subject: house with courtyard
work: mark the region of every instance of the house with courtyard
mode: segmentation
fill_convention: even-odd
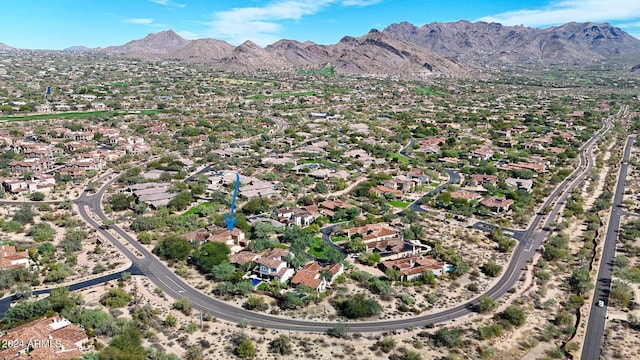
[[[444,272],[448,271],[448,266],[446,263],[438,261],[429,256],[418,255],[416,256],[407,257],[391,260],[383,261],[381,265],[382,269],[385,270],[392,268],[399,272],[400,280],[408,281],[422,277],[425,271],[431,271],[436,276],[441,276]]]
[[[18,252],[15,246],[7,245],[0,245],[0,269],[10,269],[20,267],[28,268],[30,264],[29,258],[28,251],[22,251]]]
[[[0,337],[0,341],[11,341],[12,346],[4,346],[0,348],[0,358],[5,359],[20,360],[25,359],[42,359],[69,360],[79,358],[83,356],[83,347],[89,340],[85,330],[73,324],[68,320],[57,315],[54,316],[38,319],[9,330],[2,336]]]
[[[514,203],[514,200],[495,196],[491,196],[481,200],[480,203],[483,206],[496,213],[504,213],[508,211],[510,206]]]
[[[344,266],[341,264],[333,264],[323,267],[317,262],[314,261],[309,263],[302,268],[296,271],[295,275],[291,278],[291,284],[296,285],[303,285],[311,288],[319,292],[325,291],[327,287],[332,284],[336,277],[344,272]]]

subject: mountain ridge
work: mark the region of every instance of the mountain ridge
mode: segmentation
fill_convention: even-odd
[[[453,22],[434,22],[419,26],[406,22],[390,24],[382,30],[373,29],[360,37],[347,35],[335,44],[323,45],[308,41],[303,42],[283,39],[262,47],[250,41],[234,46],[224,41],[209,38],[186,40],[172,30],[167,30],[149,34],[141,39],[132,40],[122,45],[91,49],[78,46],[65,50],[100,52],[115,54],[126,57],[148,59],[167,59],[208,64],[217,69],[241,72],[263,70],[282,71],[323,67],[331,63],[338,74],[375,74],[419,76],[463,76],[474,73],[474,68],[483,64],[498,63],[516,63],[528,65],[570,64],[579,65],[608,61],[623,61],[637,65],[637,60],[640,56],[640,41],[622,30],[607,23],[573,22],[543,29],[520,26],[505,26],[498,23],[460,21]],[[15,49],[0,43],[0,49],[10,50]]]

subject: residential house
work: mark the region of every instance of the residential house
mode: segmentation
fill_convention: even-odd
[[[312,213],[304,208],[298,207],[286,207],[275,210],[275,214],[279,222],[289,225],[297,225],[303,227],[310,225],[314,221],[314,217]]]
[[[235,228],[231,231],[226,228],[223,228],[213,225],[199,229],[181,235],[193,244],[198,245],[208,242],[217,242],[226,244],[232,253],[237,253],[245,249],[249,242],[246,238],[244,232],[238,228]]]
[[[321,203],[320,202],[319,213],[332,219],[334,218],[335,212],[339,209],[343,209],[347,210],[348,209],[356,207],[352,205],[343,200],[337,199],[335,200],[328,200]]]
[[[484,160],[489,160],[494,155],[494,151],[489,147],[480,147],[479,149],[473,150],[467,154],[467,157],[471,159]]]
[[[15,194],[23,192],[49,192],[54,187],[56,182],[54,177],[52,175],[42,174],[32,175],[31,180],[7,179],[3,180],[2,185],[6,192]]]
[[[29,159],[11,161],[9,164],[10,171],[14,174],[20,174],[28,172],[43,172],[51,168],[53,164],[52,160],[44,158],[27,158]]]
[[[388,260],[381,263],[384,270],[392,268],[398,271],[400,275],[400,280],[404,280],[409,281],[421,277],[425,271],[432,271],[435,276],[440,276],[449,269],[446,263],[438,261],[429,256],[418,255],[416,256],[407,257],[393,260]]]
[[[240,251],[240,252],[229,254],[229,262],[234,265],[238,266],[242,266],[250,262],[254,262],[262,256],[259,254],[248,251]]]
[[[395,179],[386,180],[383,182],[383,186],[386,187],[396,190],[400,190],[403,193],[412,192],[415,188],[416,183],[414,181],[410,180],[409,180],[394,178]]]
[[[374,224],[368,224],[363,226],[350,228],[345,230],[346,235],[351,239],[352,235],[359,234],[362,236],[363,242],[367,243],[380,241],[396,237],[398,236],[399,232],[386,223],[378,223]]]
[[[256,197],[269,197],[278,194],[277,186],[269,182],[265,181],[255,181],[248,185],[242,186],[239,189],[239,194],[249,199]]]
[[[6,341],[5,344],[10,342],[11,346],[2,346],[0,349],[0,358],[5,359],[20,360],[25,359],[43,359],[67,360],[79,358],[83,356],[83,346],[89,340],[85,330],[73,324],[68,320],[57,315],[54,316],[32,321],[7,331],[4,335],[0,337],[0,341]]]
[[[422,184],[428,184],[430,181],[430,177],[427,175],[421,170],[417,169],[413,169],[408,172],[405,175],[407,179],[417,181]]]
[[[397,198],[401,198],[405,195],[400,191],[383,185],[381,186],[374,187],[369,190],[369,191],[376,196],[384,196],[388,194]]]
[[[514,187],[519,190],[521,189],[530,192],[533,186],[533,180],[529,179],[511,178],[507,178],[506,180],[505,178],[505,183],[509,186]]]
[[[367,249],[365,250],[369,253],[376,253],[380,255],[381,259],[386,260],[391,260],[416,255],[422,252],[422,247],[398,237],[394,237],[381,240],[366,242]]]
[[[480,186],[488,184],[491,185],[495,186],[496,185],[498,180],[498,176],[494,175],[480,174],[472,174],[467,181],[468,186]]]
[[[314,261],[309,263],[302,268],[298,270],[292,278],[290,282],[294,285],[302,285],[307,286],[319,292],[325,291],[327,286],[332,284],[336,277],[344,272],[344,268],[342,264],[333,264],[323,267],[317,262]],[[327,271],[327,274],[331,276],[330,278],[323,278],[323,271]]]
[[[510,199],[503,198],[495,196],[491,196],[481,200],[480,203],[482,205],[497,213],[503,213],[508,211],[510,206],[514,203],[514,200]]]
[[[294,269],[289,268],[285,258],[290,255],[289,250],[276,248],[262,255],[262,257],[255,260],[257,265],[254,269],[253,272],[261,278],[271,280],[277,280],[283,283],[290,279],[294,274]]]
[[[469,201],[478,200],[482,199],[482,196],[475,192],[462,189],[461,189],[451,192],[450,193],[451,199],[459,199]]]
[[[29,267],[29,260],[28,251],[17,252],[15,246],[7,245],[0,245],[0,269],[9,269],[19,267]]]

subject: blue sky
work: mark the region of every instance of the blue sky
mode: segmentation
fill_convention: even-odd
[[[392,23],[407,21],[419,26],[433,22],[447,22],[460,20],[498,22],[507,25],[522,25],[536,27],[545,27],[571,22],[608,22],[640,38],[640,0],[370,0],[0,0],[0,42],[14,47],[36,49],[62,49],[73,46],[103,47],[123,44],[134,39],[139,39],[150,33],[171,29],[187,39],[214,38],[224,40],[236,45],[250,39],[263,47],[280,39],[310,40],[322,44],[336,44],[344,35],[361,36],[373,28],[382,29]]]

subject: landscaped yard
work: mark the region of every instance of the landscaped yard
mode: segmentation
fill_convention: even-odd
[[[399,162],[406,163],[410,162],[408,158],[396,153],[389,152],[388,155],[390,158],[395,159]]]
[[[403,208],[403,209],[407,207],[410,203],[409,202],[393,201],[389,201],[389,204],[395,207],[399,208]]]
[[[322,259],[327,257],[324,253],[325,245],[321,237],[315,237],[313,242],[310,246],[308,252],[308,253],[316,257]]]
[[[184,213],[183,212],[183,216],[191,215],[192,214],[197,214],[197,215],[201,214],[203,208],[212,208],[213,204],[210,202],[204,202],[206,203],[201,203],[191,208]]]

